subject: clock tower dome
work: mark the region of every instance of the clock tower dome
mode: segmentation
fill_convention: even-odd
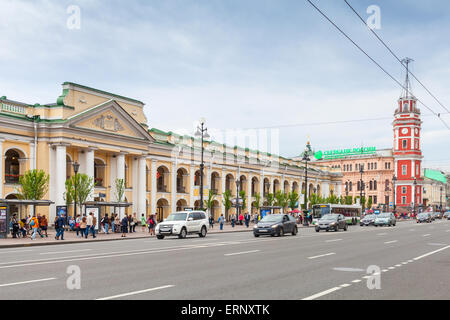
[[[417,106],[417,99],[411,92],[411,87],[409,77],[409,65],[412,59],[405,58],[402,62],[406,68],[406,80],[394,114],[393,131],[394,129],[394,141],[393,152],[395,167],[394,173],[397,179],[395,186],[395,204],[398,212],[403,212],[412,211],[414,207],[416,212],[418,205],[422,204],[422,188],[421,167],[422,157],[420,137],[422,133],[421,128],[420,110]]]

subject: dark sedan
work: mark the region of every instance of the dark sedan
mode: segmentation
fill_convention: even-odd
[[[259,237],[261,235],[282,236],[288,233],[290,233],[295,236],[298,232],[297,224],[295,218],[288,215],[282,214],[272,214],[264,217],[258,224],[254,226],[253,232],[255,237]]]
[[[344,229],[342,230],[347,231],[348,225],[347,227],[347,222],[344,216],[340,214],[326,214],[319,220],[315,228],[316,232],[319,232],[320,230],[324,230],[328,231],[333,230],[337,232],[340,229]]]
[[[428,222],[426,223],[431,223],[432,219],[430,214],[428,213],[421,213],[417,215],[416,219],[417,223]]]

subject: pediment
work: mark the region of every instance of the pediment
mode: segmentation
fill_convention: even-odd
[[[113,135],[119,135],[129,137],[154,141],[150,134],[130,115],[116,102],[113,99],[100,105],[91,108],[69,118],[69,127],[86,130],[94,132],[100,132]]]

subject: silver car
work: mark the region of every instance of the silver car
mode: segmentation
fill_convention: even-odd
[[[395,226],[396,224],[396,219],[394,214],[392,213],[380,213],[375,219],[374,224],[376,227],[381,226]]]

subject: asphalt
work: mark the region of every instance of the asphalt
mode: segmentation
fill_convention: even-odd
[[[0,249],[0,299],[118,299],[233,300],[250,299],[287,300],[312,299],[448,299],[450,295],[450,278],[448,274],[450,259],[450,221],[439,220],[430,224],[417,224],[412,221],[400,223],[395,227],[382,228],[351,226],[348,231],[316,233],[312,228],[305,228],[296,236],[254,238],[250,232],[210,234],[204,239],[194,236],[185,239],[169,238],[162,240],[144,238],[124,241],[95,242],[34,247]],[[381,289],[369,289],[367,285],[368,266],[377,266],[381,269],[380,281]],[[67,269],[75,265],[81,272],[81,289],[69,289],[66,282],[71,279]]]

